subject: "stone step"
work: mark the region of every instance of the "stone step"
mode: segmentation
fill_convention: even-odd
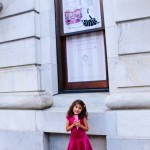
[[[46,148],[48,144],[47,142],[46,144],[46,140],[48,139],[44,133],[36,132],[22,132],[0,131],[0,150],[48,150],[50,149]]]
[[[56,107],[69,107],[71,105],[74,100],[79,99],[83,100],[87,106],[105,106],[104,102],[106,98],[109,94],[108,92],[105,92],[101,93],[82,93],[66,94],[60,94],[53,96],[53,106]]]
[[[87,133],[90,135],[116,135],[116,112],[114,111],[107,111],[105,107],[93,106],[89,106],[87,107],[88,113],[88,118],[89,130]],[[43,111],[41,115],[42,121],[39,120],[39,122],[37,124],[41,125],[38,128],[44,131],[44,132],[57,133],[67,133],[65,129],[66,123],[66,113],[68,109],[68,107],[52,107],[48,109]],[[40,122],[43,122],[42,126],[40,123]]]
[[[69,140],[70,135],[66,134],[61,134],[51,133],[53,134],[49,134],[49,150],[66,150],[68,146]],[[106,150],[106,137],[104,136],[98,136],[90,135],[90,136],[88,135],[90,142],[93,148],[93,150]]]
[[[143,138],[145,137],[140,138],[136,137],[107,137],[107,150],[149,150],[150,148],[150,137],[147,137]]]
[[[116,134],[116,124],[115,126],[116,120],[115,113],[113,112],[108,112],[105,107],[88,106],[87,108],[88,110],[88,118],[89,130],[87,133],[91,143],[94,150],[106,150],[106,136],[107,134],[112,135]],[[42,128],[44,132],[49,133],[49,140],[50,140],[49,144],[49,148],[52,150],[60,149],[61,150],[66,150],[69,141],[70,133],[65,131],[66,121],[66,113],[68,109],[68,107],[50,107],[52,108],[43,111],[43,115],[42,116],[43,120],[43,124]],[[111,118],[112,122],[110,125],[108,122]]]

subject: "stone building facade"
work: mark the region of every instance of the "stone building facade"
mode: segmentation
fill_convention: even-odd
[[[0,149],[17,150],[65,150],[67,146],[70,134],[65,131],[65,121],[66,112],[72,101],[79,98],[84,100],[87,105],[89,116],[88,120],[90,129],[87,133],[95,150],[149,150],[150,142],[150,123],[149,119],[150,97],[150,68],[150,1],[148,0],[103,0],[103,6],[105,27],[106,41],[109,84],[109,92],[91,92],[63,94],[59,93],[58,83],[56,31],[57,29],[55,23],[55,4],[54,0],[0,0],[3,5],[0,15],[0,109]]]

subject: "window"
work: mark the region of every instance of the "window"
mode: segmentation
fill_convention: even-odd
[[[104,91],[108,91],[108,83],[107,64],[106,55],[105,32],[103,14],[102,1],[103,0],[55,0],[56,12],[56,23],[57,43],[58,65],[59,89],[60,92],[73,92]]]

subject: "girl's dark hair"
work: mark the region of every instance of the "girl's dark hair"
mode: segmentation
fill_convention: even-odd
[[[68,113],[67,111],[67,115],[68,117],[72,117],[74,114],[73,109],[76,104],[77,104],[81,105],[82,109],[81,113],[78,115],[80,119],[83,119],[84,117],[88,117],[88,115],[87,111],[86,106],[82,100],[78,99],[74,101],[69,108]]]

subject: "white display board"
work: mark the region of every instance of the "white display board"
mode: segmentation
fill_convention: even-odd
[[[106,67],[105,56],[104,41],[104,37],[102,32],[95,32],[93,33],[82,34],[80,35],[68,36],[66,39],[67,62],[68,78],[68,82],[75,82],[94,81],[99,81],[106,80]]]

